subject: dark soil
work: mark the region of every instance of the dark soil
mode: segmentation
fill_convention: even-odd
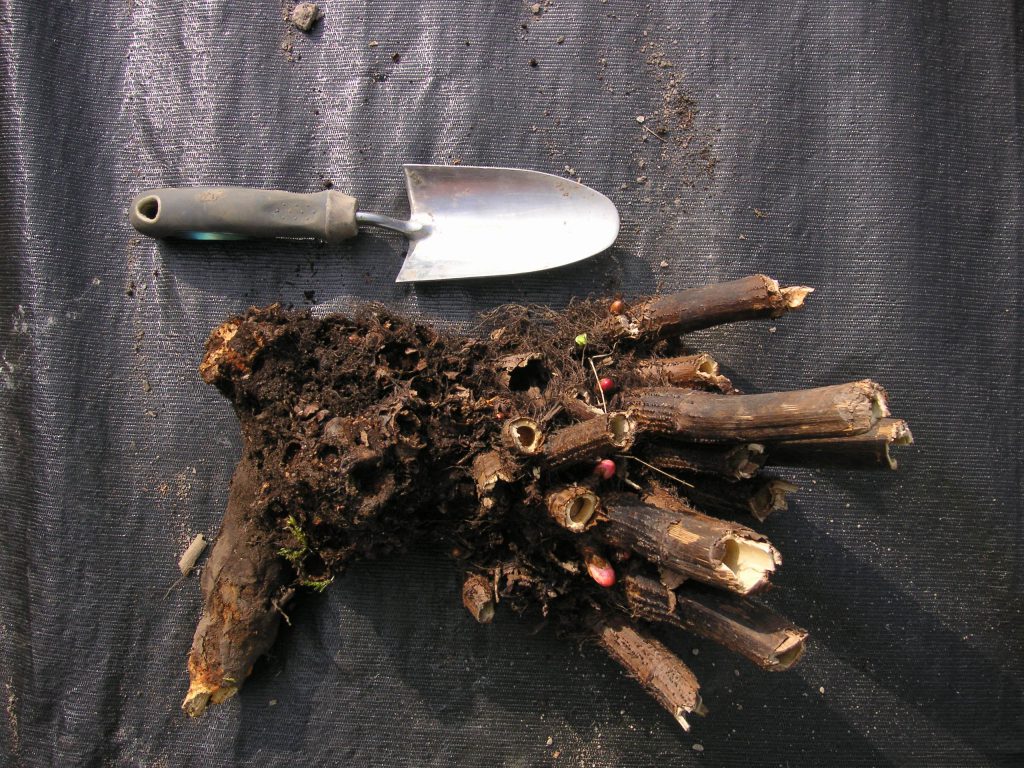
[[[249,365],[236,359],[203,372],[232,400],[241,424],[248,462],[257,467],[263,484],[257,536],[272,538],[274,547],[290,552],[295,584],[317,584],[329,579],[352,560],[391,554],[427,537],[445,542],[462,560],[484,567],[518,559],[558,532],[544,516],[536,528],[524,523],[522,504],[510,504],[500,515],[481,522],[469,458],[493,446],[504,422],[515,415],[533,417],[550,430],[573,421],[555,405],[566,390],[577,390],[596,403],[594,376],[575,341],[581,329],[592,329],[608,314],[607,303],[578,303],[563,314],[542,308],[504,307],[483,318],[476,339],[450,337],[372,307],[351,319],[335,316],[319,319],[275,306],[238,317],[234,348],[245,334],[258,346]],[[543,572],[528,581],[538,586],[533,595],[544,607],[555,598],[551,586],[566,575],[541,557],[527,557],[524,566]],[[537,476],[527,473],[504,490],[507,497],[535,503],[541,496]],[[630,370],[632,357],[650,350],[632,349],[598,361],[602,377],[615,369]],[[589,332],[586,352],[598,356],[611,352],[611,340]],[[511,371],[500,360],[527,351],[536,359]],[[567,481],[585,479],[593,467],[568,473]],[[520,579],[506,585],[510,595],[527,583]]]

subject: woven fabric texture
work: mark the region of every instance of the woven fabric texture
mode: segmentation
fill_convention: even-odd
[[[1021,429],[1022,90],[1022,7],[1016,2],[583,0],[427,2],[321,0],[324,17],[309,35],[288,27],[278,1],[176,0],[3,0],[0,5],[0,691],[2,765],[227,766],[432,765],[1011,766],[1024,759]],[[300,597],[274,650],[235,699],[193,723],[178,710],[186,685],[184,665],[201,602],[196,577],[172,590],[178,556],[195,533],[215,535],[241,441],[229,405],[196,374],[206,334],[229,313],[278,300],[326,314],[373,300],[452,328],[469,328],[478,312],[512,301],[564,306],[573,297],[665,291],[760,272],[817,288],[804,311],[773,323],[747,323],[694,335],[745,391],[809,387],[869,376],[883,383],[917,439],[896,473],[794,472],[802,491],[790,511],[762,526],[786,558],[769,603],[811,631],[810,650],[793,672],[768,675],[702,640],[663,634],[697,672],[710,713],[687,735],[609,660],[508,615],[478,628],[459,605],[457,571],[437,552],[358,566],[321,596]],[[395,285],[405,241],[370,230],[341,247],[306,242],[188,243],[142,239],[127,224],[127,201],[146,186],[226,183],[315,192],[328,180],[380,213],[405,212],[402,162],[519,166],[575,177],[615,200],[623,222],[617,245],[597,258],[544,274],[447,284]]]

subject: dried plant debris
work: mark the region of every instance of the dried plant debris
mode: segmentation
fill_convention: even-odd
[[[442,543],[464,572],[461,599],[473,621],[487,625],[499,609],[545,616],[560,631],[602,647],[685,727],[704,710],[695,673],[646,630],[646,624],[665,624],[710,638],[767,670],[786,670],[799,660],[808,632],[751,598],[768,587],[783,561],[779,548],[751,526],[784,508],[793,483],[759,474],[764,464],[893,468],[889,447],[911,440],[905,423],[890,418],[884,389],[870,380],[785,393],[737,394],[711,357],[685,349],[680,333],[739,320],[774,318],[802,307],[811,290],[756,276],[635,302],[578,302],[561,312],[541,307],[504,307],[483,317],[471,336],[450,335],[372,305],[352,316],[315,317],[275,305],[228,319],[210,335],[199,373],[233,402],[245,445],[233,478],[224,522],[202,575],[203,610],[187,665],[192,682],[182,707],[193,716],[235,694],[274,641],[288,601],[301,588],[325,590],[345,568],[363,558],[389,556],[423,542]]]

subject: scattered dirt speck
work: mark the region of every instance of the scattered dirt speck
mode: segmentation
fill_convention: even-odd
[[[648,134],[653,134],[661,143],[661,159],[675,178],[687,186],[707,189],[714,178],[717,159],[715,152],[714,130],[703,125],[696,100],[686,87],[684,74],[676,69],[675,64],[667,58],[661,46],[655,42],[645,42],[639,50],[646,55],[646,63],[656,82],[662,84],[662,100],[656,114],[638,115],[637,120]],[[648,135],[640,139],[646,142]]]

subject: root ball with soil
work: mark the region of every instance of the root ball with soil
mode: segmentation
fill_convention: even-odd
[[[750,526],[783,508],[794,484],[760,473],[765,464],[894,468],[888,447],[911,441],[907,424],[890,419],[884,389],[869,380],[786,393],[739,394],[709,355],[685,348],[679,333],[731,321],[777,317],[802,306],[811,289],[756,276],[639,301],[584,301],[560,311],[539,307],[504,307],[485,315],[473,336],[450,335],[372,305],[351,316],[316,317],[274,305],[230,318],[211,334],[199,372],[232,402],[240,423],[244,449],[233,478],[223,524],[202,578],[204,606],[188,662],[191,684],[182,708],[194,715],[238,692],[259,657],[272,647],[288,601],[300,588],[324,589],[350,565],[364,558],[389,556],[424,542],[441,542],[464,571],[461,599],[472,619],[487,625],[497,610],[540,613],[562,631],[604,649],[685,727],[704,709],[696,676],[642,625],[659,622],[710,637],[767,670],[789,669],[801,654],[808,633],[750,598],[768,587],[783,559],[778,548]]]

